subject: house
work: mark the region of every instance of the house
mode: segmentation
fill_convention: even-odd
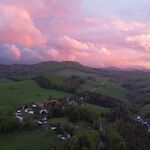
[[[42,119],[45,121],[47,121],[47,118],[45,117]]]
[[[43,117],[45,118],[42,118],[43,123],[46,124],[47,122],[47,117]]]
[[[51,124],[51,129],[54,130],[61,128],[63,128],[60,126],[62,125],[56,122],[55,122]]]
[[[40,118],[37,119],[37,123],[40,125],[48,123],[47,122],[47,117],[43,117],[43,119],[40,115]]]
[[[150,120],[140,116],[137,116],[136,119],[136,121],[140,123],[142,125],[147,128],[148,132],[150,132]]]
[[[137,116],[137,118],[135,119],[140,120],[141,118],[141,116]]]
[[[80,100],[84,100],[84,97],[80,97]]]
[[[21,113],[21,110],[17,110],[17,113]]]
[[[77,105],[78,103],[76,101],[72,100],[67,103],[70,105]]]
[[[36,104],[32,104],[32,108],[36,108],[38,106]]]
[[[60,134],[57,134],[57,138],[61,140],[66,140],[71,138],[71,135],[69,133],[65,132],[64,132]]]
[[[19,116],[16,116],[16,117],[21,123],[23,121],[23,117]]]
[[[37,122],[40,126],[41,124],[42,126],[43,122],[39,120]]]
[[[50,104],[58,104],[59,102],[60,101],[56,99],[52,99],[51,101],[50,99]]]
[[[34,111],[33,110],[29,110],[28,113],[29,114],[34,114]]]
[[[58,128],[55,126],[51,126],[51,128],[52,130],[56,130]]]
[[[17,110],[15,114],[16,118],[21,122],[23,121],[23,117],[21,116],[22,114],[21,110]]]
[[[23,110],[25,111],[23,112],[28,113],[29,109],[27,108]]]
[[[47,114],[48,112],[49,111],[45,108],[43,108],[38,112],[41,114]]]
[[[37,123],[40,125],[46,124],[47,122],[48,121],[38,120],[37,119]]]
[[[16,116],[20,116],[21,115],[21,111],[17,111],[16,114]]]

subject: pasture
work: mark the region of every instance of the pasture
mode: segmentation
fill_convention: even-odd
[[[58,140],[54,132],[52,131],[47,131],[43,132],[39,131],[16,131],[18,132],[13,132],[3,135],[0,136],[0,150],[43,150],[41,149],[48,150],[61,150],[62,144],[62,142]]]
[[[109,96],[113,98],[118,99],[125,101],[127,100],[127,98],[128,90],[122,87],[119,83],[109,81],[107,78],[96,77],[98,78],[95,78],[95,80],[87,80],[85,84],[82,86],[82,90],[85,91],[91,91],[99,93],[104,95]]]
[[[8,107],[14,106],[25,103],[36,102],[40,102],[49,98],[50,97],[59,98],[69,96],[71,96],[71,94],[66,92],[50,89],[44,89],[39,87],[35,82],[35,81],[30,80],[27,80],[23,81],[14,82],[6,83],[1,83],[0,86],[0,109]]]

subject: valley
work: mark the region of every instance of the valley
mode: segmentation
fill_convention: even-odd
[[[143,134],[145,137],[139,146],[144,150],[149,150],[149,132],[146,127],[133,119],[133,115],[139,115],[150,120],[150,89],[150,76],[149,72],[135,70],[131,71],[102,69],[91,68],[82,65],[76,62],[43,62],[43,63],[32,65],[13,65],[9,66],[1,65],[0,69],[0,140],[1,150],[13,150],[26,149],[31,150],[35,149],[40,150],[41,148],[44,150],[58,150],[75,149],[79,143],[79,139],[85,138],[90,145],[85,142],[83,144],[93,150],[102,145],[109,150],[113,145],[115,148],[111,150],[122,150],[131,149],[134,144],[135,148],[140,139],[141,141]],[[59,124],[62,128],[57,128],[55,132],[51,128],[53,124]],[[41,109],[47,110],[48,114],[41,116],[39,113]],[[69,138],[64,140],[58,138],[58,137],[65,138],[64,133],[69,135]],[[22,106],[26,106],[30,111],[26,111]],[[134,139],[133,143],[130,143],[130,136]],[[36,105],[37,109],[31,107],[32,104]],[[23,123],[19,120],[20,116],[23,120]],[[40,119],[45,119],[45,123]],[[130,135],[130,130],[132,130],[132,135]],[[134,138],[138,135],[138,139]],[[102,144],[98,145],[98,143],[104,143]],[[14,114],[18,112],[19,114]]]

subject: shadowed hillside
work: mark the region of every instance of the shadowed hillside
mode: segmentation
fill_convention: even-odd
[[[67,73],[68,75],[68,71],[70,71],[74,73],[83,74],[94,74],[98,73],[97,71],[89,67],[84,66],[78,63],[79,62],[66,61],[62,62],[50,61],[48,62],[42,62],[37,64],[29,65],[20,64],[8,65],[0,65],[0,76],[3,77],[7,76],[22,75],[28,75],[41,74],[50,73],[59,74],[63,74]]]

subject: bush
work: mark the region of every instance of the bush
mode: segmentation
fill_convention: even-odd
[[[73,107],[69,107],[67,111],[67,115],[68,115],[70,121],[73,122],[77,122],[81,120],[85,121],[89,123],[93,123],[92,124],[97,120],[98,120],[100,116],[99,115],[97,112],[88,108],[83,108],[79,106],[71,106]]]
[[[65,143],[65,150],[96,150],[97,144],[98,144],[99,136],[97,132],[93,130],[87,130],[83,129],[79,131],[72,137],[72,138]]]
[[[18,129],[19,125],[19,122],[17,122],[16,118],[11,116],[5,115],[1,115],[0,118],[0,132],[3,133],[12,131]]]

